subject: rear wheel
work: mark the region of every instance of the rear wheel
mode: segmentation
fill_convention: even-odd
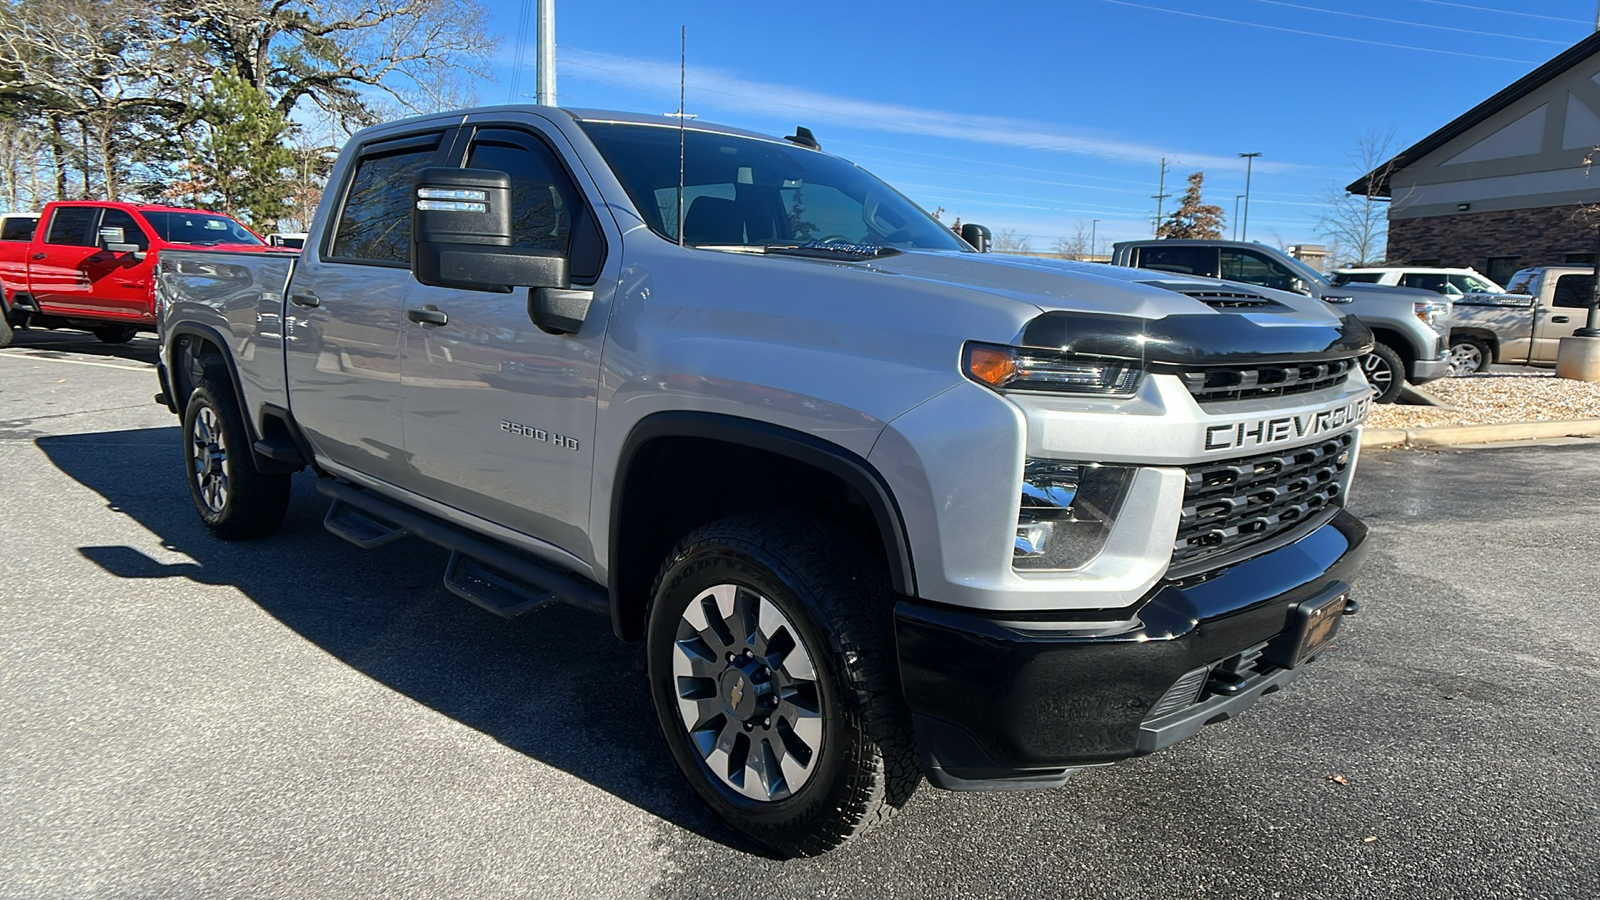
[[[103,343],[112,344],[121,344],[130,341],[138,332],[137,328],[130,326],[101,326],[92,329],[92,333]]]
[[[695,790],[718,815],[743,832],[787,856],[809,856],[829,851],[904,805],[920,780],[908,715],[901,700],[892,634],[890,593],[883,568],[827,522],[792,512],[739,516],[701,528],[682,540],[659,575],[646,630],[650,691],[669,750]]]
[[[14,337],[14,330],[8,318],[5,310],[3,304],[0,304],[0,348],[8,347],[12,342]]]
[[[1374,401],[1380,403],[1391,403],[1398,397],[1405,381],[1405,370],[1403,361],[1393,349],[1381,343],[1375,343],[1372,351],[1361,360],[1363,371],[1375,394]]]
[[[1448,356],[1453,375],[1460,376],[1486,371],[1491,363],[1492,355],[1486,343],[1481,339],[1473,336],[1462,335],[1452,337]]]
[[[268,535],[280,525],[287,511],[291,484],[289,474],[264,474],[255,467],[245,426],[225,372],[218,367],[207,367],[192,392],[184,414],[185,458],[189,488],[196,511],[208,529],[224,540],[241,540]]]

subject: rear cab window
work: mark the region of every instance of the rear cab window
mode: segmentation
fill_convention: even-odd
[[[0,224],[0,241],[10,241],[31,242],[39,219],[35,216],[8,216]]]
[[[1207,277],[1218,278],[1217,252],[1214,248],[1179,246],[1175,247],[1139,247],[1136,267],[1152,270]]]

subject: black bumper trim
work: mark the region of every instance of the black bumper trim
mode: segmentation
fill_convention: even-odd
[[[1032,617],[1025,621],[903,599],[895,608],[897,646],[905,697],[912,714],[924,767],[934,784],[964,789],[1043,785],[1073,769],[1151,752],[1192,735],[1210,722],[1231,716],[1299,675],[1299,670],[1267,669],[1230,696],[1208,697],[1146,725],[1150,711],[1184,674],[1225,661],[1286,631],[1294,606],[1351,579],[1365,554],[1366,526],[1343,510],[1333,520],[1295,542],[1203,578],[1160,583],[1134,609],[1108,612],[1105,619],[1136,620],[1130,627],[1111,633],[1087,631],[1079,613],[1055,622]]]

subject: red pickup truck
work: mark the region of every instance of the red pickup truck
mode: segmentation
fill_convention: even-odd
[[[152,283],[157,253],[163,248],[200,246],[266,250],[264,240],[229,216],[197,210],[122,202],[60,201],[47,204],[33,229],[7,228],[0,235],[0,347],[10,344],[14,327],[73,328],[88,330],[107,343],[123,343],[141,331],[155,331]]]

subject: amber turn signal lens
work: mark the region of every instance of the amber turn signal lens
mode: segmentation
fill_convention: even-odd
[[[969,375],[975,379],[992,387],[1001,387],[1017,375],[1017,363],[1014,355],[1002,349],[977,346],[968,349],[967,367]]]

